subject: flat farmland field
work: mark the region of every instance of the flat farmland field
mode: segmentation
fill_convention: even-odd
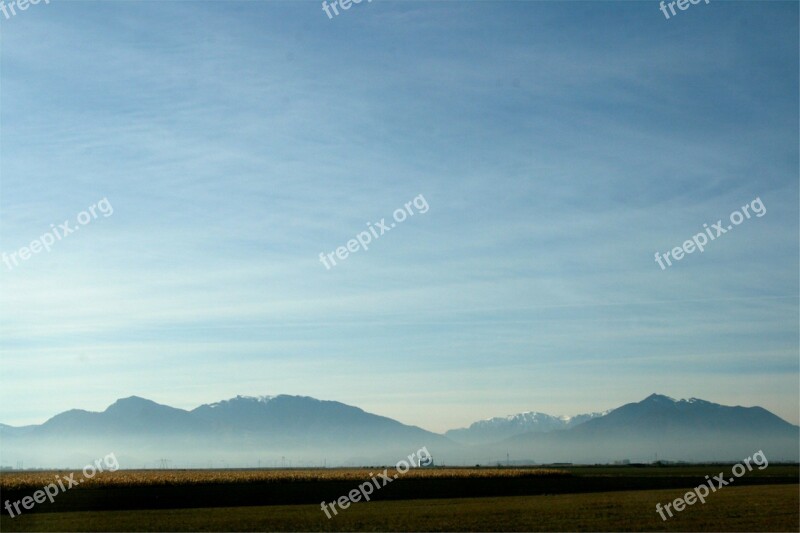
[[[663,522],[655,510],[656,503],[668,503],[704,481],[704,476],[729,471],[729,465],[696,465],[667,467],[448,468],[412,470],[373,493],[371,501],[355,503],[328,519],[319,504],[334,501],[384,469],[206,470],[179,470],[121,471],[100,475],[12,519],[5,510],[0,518],[2,531],[221,531],[579,531],[583,530],[768,531],[796,531],[800,530],[798,465],[773,465],[762,471],[753,471],[709,496],[705,504],[695,504]],[[23,498],[65,472],[5,473],[0,478],[3,501]]]
[[[43,513],[16,518],[2,517],[2,531],[798,531],[800,499],[797,485],[773,485],[767,486],[732,487],[718,493],[704,505],[696,505],[663,522],[654,509],[655,502],[665,502],[680,496],[683,492],[672,490],[505,497],[385,501],[356,504],[328,520],[317,505],[293,505],[188,509]]]

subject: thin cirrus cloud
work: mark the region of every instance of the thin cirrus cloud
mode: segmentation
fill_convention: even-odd
[[[15,424],[40,422],[67,406],[101,410],[116,398],[135,394],[186,408],[238,394],[301,394],[339,400],[435,431],[470,423],[471,419],[534,409],[559,415],[607,409],[654,392],[766,407],[797,424],[798,266],[796,4],[722,3],[668,22],[646,3],[450,2],[372,2],[328,21],[315,2],[129,2],[52,4],[3,23],[1,251],[9,253],[106,196],[115,209],[52,249],[2,273],[0,422]],[[759,196],[768,210],[662,272],[653,259]],[[421,193],[430,206],[329,271],[317,260]],[[58,382],[61,397],[32,396],[30,390]]]

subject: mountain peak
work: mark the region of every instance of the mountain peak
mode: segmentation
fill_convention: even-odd
[[[693,397],[686,400],[688,403],[695,404],[709,404],[713,403],[708,401]]]
[[[463,444],[483,444],[527,433],[548,433],[568,429],[594,418],[604,416],[608,412],[580,414],[573,416],[562,415],[556,416],[537,411],[526,411],[517,414],[500,417],[493,417],[472,423],[469,427],[449,430],[444,434],[448,437]]]
[[[223,400],[209,404],[205,404],[197,408],[206,408],[215,409],[221,407],[229,407],[239,405],[269,404],[273,400],[281,396],[269,396],[267,395],[257,396],[238,395],[234,397],[226,400]]]
[[[649,396],[642,401],[645,402],[649,402],[653,403],[657,402],[662,403],[677,403],[677,400],[671,397],[664,395],[654,393]]]
[[[267,403],[277,396],[272,396],[266,395],[256,396],[238,395],[230,401],[236,400],[241,401],[253,401],[261,403]]]
[[[116,405],[143,405],[156,404],[153,401],[145,398],[133,395],[129,397],[117,399],[110,407]]]
[[[112,404],[106,408],[105,413],[114,414],[124,414],[141,411],[143,409],[155,407],[165,407],[151,400],[137,396],[130,396],[130,397],[118,399]]]

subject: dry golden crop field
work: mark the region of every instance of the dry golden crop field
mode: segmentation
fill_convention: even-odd
[[[53,482],[56,476],[64,477],[74,473],[74,480],[81,480],[81,487],[111,487],[200,484],[209,483],[234,483],[267,482],[281,483],[309,481],[361,481],[370,478],[370,474],[377,474],[387,467],[377,468],[328,469],[232,470],[122,470],[98,473],[90,479],[83,479],[80,470],[39,471],[33,472],[10,472],[0,474],[0,490],[21,490],[40,487]],[[498,468],[438,468],[434,469],[411,469],[401,477],[412,479],[507,478],[571,476],[569,472],[557,469],[529,468],[508,469]],[[389,467],[390,472],[395,470]]]

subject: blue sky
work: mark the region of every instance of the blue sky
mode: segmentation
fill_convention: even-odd
[[[67,408],[101,410],[118,398],[137,395],[185,409],[237,395],[296,394],[341,401],[438,432],[480,419],[530,410],[564,415],[612,408],[656,392],[735,405],[761,405],[798,424],[798,240],[798,3],[704,1],[666,21],[655,2],[446,2],[377,0],[352,7],[330,21],[318,2],[50,1],[1,21],[2,49],[0,60],[0,251],[10,254],[105,197],[115,210],[12,269],[0,266],[0,423],[38,423]],[[662,272],[653,259],[759,196],[768,214],[748,221]],[[318,260],[421,193],[430,206],[329,271]]]

